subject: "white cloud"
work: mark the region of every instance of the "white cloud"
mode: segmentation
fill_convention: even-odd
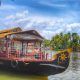
[[[16,7],[8,4],[4,4],[3,6],[3,3],[0,7],[0,10],[7,10],[5,9],[10,10],[16,9]]]
[[[50,39],[51,37],[58,33],[63,32],[69,32],[70,30],[70,32],[74,31],[78,31],[79,33],[80,23],[75,22],[69,23],[68,21],[70,20],[68,18],[64,18],[52,17],[36,16],[31,16],[29,15],[29,11],[27,10],[25,11],[16,13],[12,15],[6,16],[5,19],[1,20],[0,26],[8,28],[13,27],[19,27],[19,26],[23,29],[25,30],[30,29],[34,29],[38,31],[39,33],[40,31],[40,34],[46,38]]]
[[[4,19],[6,20],[12,19],[16,18],[12,15],[8,16]]]
[[[25,10],[27,11],[23,11],[22,13],[16,13],[16,17],[20,17],[23,18],[28,14],[28,10]]]
[[[56,3],[52,2],[45,0],[47,1],[41,0],[37,3],[44,5],[52,7],[67,7],[67,5],[65,4]]]
[[[66,25],[67,31],[71,32],[75,32],[80,34],[80,23],[78,22],[73,22],[75,23],[71,23]]]
[[[74,28],[79,27],[80,29],[80,23],[73,23],[66,26],[69,28]]]

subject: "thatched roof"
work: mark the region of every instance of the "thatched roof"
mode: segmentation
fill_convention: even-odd
[[[16,33],[17,32],[21,32],[23,30],[21,28],[17,27],[18,28],[14,28],[3,30],[0,31],[0,38],[2,38],[10,34]]]
[[[22,29],[18,27],[14,28],[3,30],[0,31],[0,34],[5,33],[16,32],[22,31]]]
[[[27,30],[29,31],[24,31],[16,33],[15,34],[14,32],[15,36],[14,38],[22,40],[38,40],[42,41],[44,39],[37,31],[33,30]]]
[[[44,39],[36,30],[32,30],[22,31],[19,27],[17,28],[10,29],[6,30],[0,31],[0,38],[3,38],[9,35],[14,35],[12,34],[17,35],[15,37],[16,39],[29,40],[43,40]]]

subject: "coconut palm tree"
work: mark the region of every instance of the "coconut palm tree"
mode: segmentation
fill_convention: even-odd
[[[76,33],[72,33],[72,46],[74,51],[78,50],[77,49],[78,44],[79,40],[79,35]]]

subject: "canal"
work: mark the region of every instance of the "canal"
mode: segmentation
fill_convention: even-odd
[[[74,61],[71,57],[70,64],[67,70],[62,73],[54,75],[52,75],[47,77],[43,76],[45,77],[41,76],[31,76],[24,73],[25,74],[19,73],[12,72],[3,68],[0,68],[0,80],[72,80],[70,79],[75,80],[80,80],[80,60],[79,59],[75,60]],[[80,57],[80,53],[73,53],[72,57],[73,56],[77,56],[79,58]],[[6,69],[6,66],[5,67]]]
[[[25,74],[15,73],[7,71],[1,70],[0,71],[0,80],[48,80],[48,78],[47,77],[39,76],[33,76]]]
[[[48,79],[49,80],[80,80],[80,60],[79,59],[80,59],[80,52],[76,53],[74,53],[76,52],[72,53],[71,57],[70,62],[70,64],[67,70],[62,73],[54,75],[49,76]],[[78,59],[73,59],[72,57],[77,57]]]

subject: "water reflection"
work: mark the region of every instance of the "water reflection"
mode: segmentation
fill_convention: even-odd
[[[16,72],[6,68],[7,67],[3,68],[5,67],[2,68],[0,65],[0,80],[47,80],[49,79],[45,76],[36,76],[25,74],[27,73]]]
[[[64,72],[63,73],[50,76],[49,75],[49,80],[80,80],[80,60],[78,59],[72,59],[72,57],[77,56],[75,57],[80,58],[80,53],[72,53],[71,60],[70,59],[70,64],[67,70]]]

